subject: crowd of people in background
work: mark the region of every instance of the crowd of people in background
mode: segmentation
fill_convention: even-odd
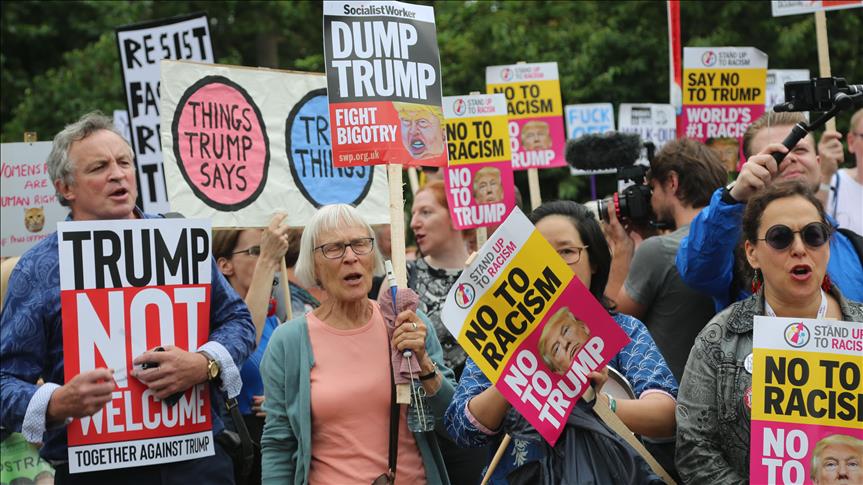
[[[413,196],[408,224],[416,247],[407,265],[407,296],[388,301],[382,262],[390,253],[390,226],[371,227],[353,207],[341,204],[322,206],[304,229],[287,227],[285,214],[275,214],[266,229],[214,230],[212,250],[211,330],[206,343],[193,353],[173,346],[135,356],[135,363],[157,363],[131,372],[161,400],[198,384],[209,384],[213,398],[213,433],[238,429],[223,401],[236,398],[242,421],[260,452],[245,483],[477,484],[488,474],[492,483],[543,483],[552,469],[563,482],[585,477],[575,457],[558,452],[585,446],[566,434],[556,447],[530,437],[523,420],[440,320],[444,300],[477,246],[476,233],[453,229],[444,182],[432,176]],[[583,205],[567,200],[548,201],[529,212],[529,220],[631,340],[604,369],[589,375],[598,394],[674,478],[684,483],[744,483],[748,481],[751,372],[746,361],[752,355],[754,318],[761,315],[863,321],[863,157],[863,109],[853,115],[846,139],[856,165],[845,166],[841,134],[826,131],[818,144],[810,133],[789,150],[781,144],[801,115],[794,113],[768,113],[752,123],[743,138],[744,163],[732,184],[721,156],[705,144],[684,138],[668,142],[651,161],[647,179],[654,218],[665,229],[646,238],[608,206],[608,223],[602,223]],[[111,400],[115,376],[104,367],[64,379],[58,238],[53,234],[17,260],[3,262],[3,307],[0,325],[0,425],[4,439],[14,431],[41,445],[40,456],[54,467],[56,484],[235,483],[235,462],[229,442],[217,439],[215,455],[178,463],[70,474],[65,426],[71,419],[92,415]],[[75,221],[154,218],[135,207],[137,192],[131,148],[106,117],[91,112],[56,136],[47,165],[59,199]],[[812,480],[816,483],[863,483],[863,443],[852,437],[820,442],[813,455]],[[394,405],[393,355],[410,352],[435,425],[433,431],[413,431],[408,425],[407,407]],[[549,368],[563,371],[589,334],[589,328],[567,311],[560,311],[548,323],[538,345]],[[567,426],[585,433],[606,431],[582,401]],[[630,385],[631,397],[602,393],[605,383],[616,378]],[[643,466],[642,472],[627,470],[634,484],[660,480]],[[840,463],[826,459],[827,450],[841,448],[851,456]],[[602,462],[604,456],[583,451],[578,458]],[[287,281],[278,274],[282,259],[287,265]],[[290,306],[284,300],[283,285],[289,286]]]

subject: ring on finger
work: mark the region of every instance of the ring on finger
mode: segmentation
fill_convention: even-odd
[[[418,327],[416,322],[411,322],[413,327],[414,332],[415,331],[418,330]]]

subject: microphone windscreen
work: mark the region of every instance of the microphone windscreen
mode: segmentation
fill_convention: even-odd
[[[640,135],[632,133],[609,132],[604,134],[588,134],[567,142],[565,157],[566,161],[574,168],[587,171],[615,169],[633,165],[640,156],[642,147],[642,141]]]

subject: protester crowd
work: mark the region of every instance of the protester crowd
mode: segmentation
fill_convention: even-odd
[[[545,202],[528,214],[532,223],[631,341],[604,368],[589,375],[597,395],[595,404],[578,403],[557,446],[531,438],[530,428],[441,322],[442,305],[476,245],[474,232],[453,230],[443,181],[430,181],[414,194],[409,223],[418,252],[407,268],[408,290],[392,295],[383,275],[382,249],[389,251],[388,228],[372,228],[351,205],[323,205],[302,231],[287,228],[285,214],[275,214],[267,228],[213,231],[210,336],[194,353],[170,345],[135,356],[132,375],[161,400],[200,384],[210,386],[215,455],[182,462],[70,474],[65,426],[73,419],[93,415],[113,398],[114,370],[99,368],[65,379],[57,235],[49,236],[4,269],[4,292],[0,339],[0,424],[4,438],[15,431],[41,446],[40,456],[54,467],[56,484],[150,484],[154,483],[473,484],[488,474],[492,483],[545,483],[553,470],[558,482],[576,483],[591,477],[616,477],[629,483],[658,483],[659,479],[627,445],[627,461],[590,450],[585,433],[614,437],[590,408],[607,405],[643,442],[670,475],[684,483],[747,483],[749,467],[753,331],[756,315],[863,321],[863,110],[855,112],[846,140],[857,168],[842,168],[841,136],[827,131],[818,145],[810,134],[789,150],[781,144],[800,115],[767,113],[750,126],[743,138],[744,165],[731,185],[721,158],[706,145],[684,138],[668,142],[651,162],[648,175],[653,213],[666,229],[660,234],[643,238],[609,206],[608,223],[601,223],[583,205],[563,200]],[[57,134],[48,163],[50,178],[73,221],[155,218],[136,207],[137,189],[131,148],[106,117],[89,113]],[[811,465],[813,483],[863,483],[863,441],[842,437],[817,444]],[[563,373],[591,331],[565,307],[549,319],[538,346],[549,369]],[[415,431],[409,423],[408,407],[394,404],[399,357],[407,351],[433,423],[433,431]],[[283,258],[288,266],[289,308],[273,284]],[[604,384],[620,375],[631,388],[631,397],[603,392]],[[238,452],[232,432],[255,443],[253,457]],[[778,164],[771,154],[786,155]]]

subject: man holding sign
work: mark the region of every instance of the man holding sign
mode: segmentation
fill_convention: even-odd
[[[222,389],[232,398],[241,388],[238,367],[254,347],[254,329],[247,309],[209,260],[209,231],[190,229],[191,255],[166,248],[158,230],[152,230],[155,253],[150,254],[150,228],[136,233],[132,219],[154,219],[135,207],[137,192],[131,148],[105,116],[89,113],[57,135],[47,165],[60,202],[71,209],[70,221],[87,221],[87,228],[108,220],[123,229],[124,245],[114,230],[66,232],[63,241],[54,233],[23,255],[12,275],[0,325],[0,424],[7,430],[20,430],[29,441],[44,443],[40,454],[57,468],[57,483],[232,483],[232,465],[224,450],[207,439],[191,443],[144,443],[137,447],[111,447],[125,438],[187,419],[195,422],[209,438],[224,428],[215,413],[211,414],[204,383],[221,380]],[[199,285],[202,305],[183,304],[178,296],[166,304],[188,309],[187,317],[177,316],[178,323],[187,318],[190,327],[185,335],[160,304],[157,313],[146,302],[136,313],[134,302],[142,293],[163,287],[165,281],[181,273],[188,286],[197,280],[202,268],[212,270],[212,285]],[[112,287],[105,281],[136,280],[131,286],[147,286],[134,296],[131,309],[124,309],[120,299],[121,317],[115,316],[117,296],[126,295],[127,287],[107,294],[111,304],[91,304],[85,291],[71,292],[79,305],[77,315],[67,314],[70,303],[64,290],[62,306],[60,289],[73,279],[75,288],[91,287],[94,278],[98,289]],[[69,437],[95,432],[101,444],[88,447],[84,456],[67,452],[67,427]],[[144,405],[156,410],[136,422],[132,407],[142,405],[128,400],[128,389],[137,386],[144,390]],[[73,258],[63,258],[62,265],[74,269],[63,273],[58,250],[71,245]],[[149,259],[155,254],[156,266],[151,287]],[[113,355],[113,351],[128,352],[128,337],[134,355]],[[80,355],[70,357],[68,350],[80,344]],[[178,461],[201,457],[174,465],[141,466]],[[179,348],[184,339],[195,353]],[[202,327],[210,332],[196,337],[195,332]],[[101,321],[107,313],[110,332]],[[70,331],[78,336],[78,342],[70,342]],[[177,346],[162,344],[174,342],[173,333],[177,332]],[[84,228],[67,221],[67,228]],[[63,370],[81,368],[76,375]],[[103,437],[119,433],[107,443]],[[159,337],[148,334],[159,327]],[[134,352],[157,347],[159,351]],[[181,424],[174,434],[185,432]],[[46,384],[35,385],[40,376]],[[67,319],[79,320],[76,327]]]

